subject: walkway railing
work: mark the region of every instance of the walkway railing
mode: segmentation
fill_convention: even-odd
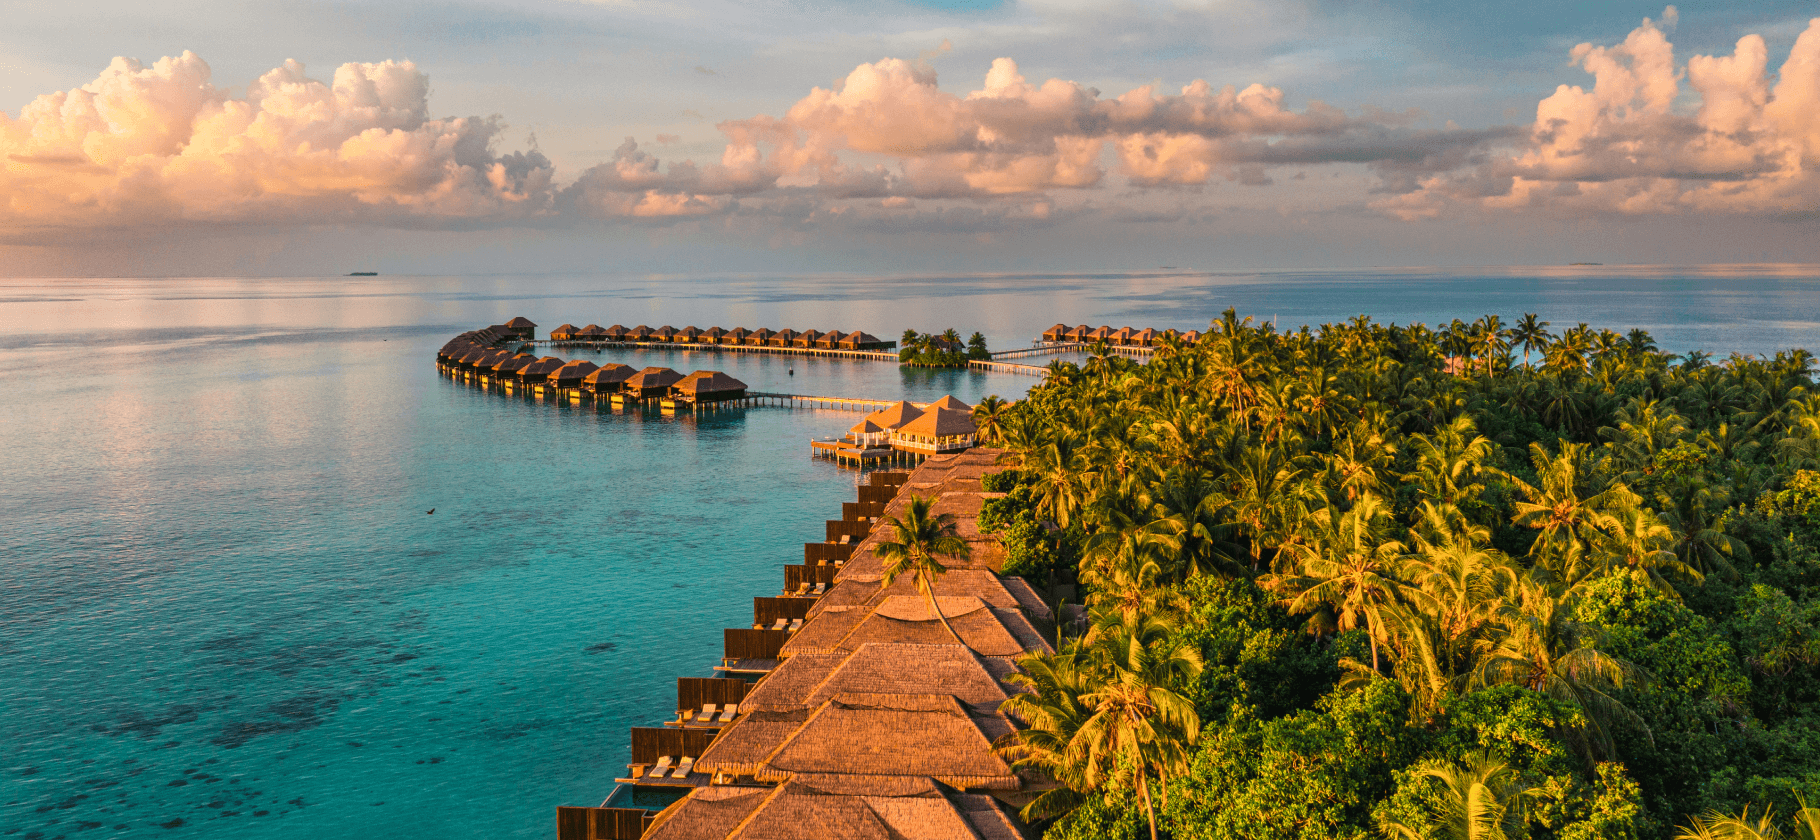
[[[1056,342],[1028,348],[993,352],[991,356],[995,360],[999,359],[1059,354],[1073,352],[1080,352],[1089,350],[1092,345],[1076,342]]]
[[[1044,367],[1004,362],[990,361],[969,361],[969,368],[974,369],[1017,374],[1043,376],[1048,373],[1048,369]]]

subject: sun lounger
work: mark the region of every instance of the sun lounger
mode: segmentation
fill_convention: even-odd
[[[792,633],[800,629],[804,619],[798,618],[792,620],[788,628]]]
[[[733,703],[724,706],[719,718],[718,722],[724,723],[731,722],[738,711],[739,704]]]
[[[784,618],[777,618],[771,629],[778,630],[785,629],[788,620]]]
[[[696,717],[697,722],[703,722],[711,720],[715,716],[716,704],[705,703]]]
[[[670,770],[672,757],[667,755],[661,757],[645,774],[645,778],[661,778]]]
[[[819,596],[825,593],[826,587],[826,582],[817,582],[813,590],[813,595]]]
[[[689,775],[695,762],[695,758],[691,756],[684,756],[670,777],[673,779],[684,779]]]

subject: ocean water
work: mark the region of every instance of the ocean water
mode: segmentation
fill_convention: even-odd
[[[1748,266],[1715,270],[1589,268],[1284,275],[1129,274],[872,277],[456,277],[1,280],[0,517],[0,837],[549,838],[556,804],[598,804],[624,767],[628,728],[668,717],[677,675],[707,675],[719,652],[721,628],[749,621],[751,596],[776,592],[782,571],[852,495],[856,474],[808,456],[807,439],[841,433],[858,414],[757,407],[681,418],[570,407],[478,391],[437,376],[432,353],[453,333],[523,314],[540,323],[861,329],[892,339],[906,327],[985,332],[995,349],[1022,346],[1053,322],[1200,328],[1227,306],[1286,327],[1369,314],[1401,323],[1535,312],[1556,323],[1651,329],[1665,349],[1760,353],[1812,342],[1820,315],[1820,270]],[[688,352],[613,351],[596,359],[728,371],[757,389],[884,398],[1018,396],[1037,379],[1020,375],[900,369],[888,363]]]

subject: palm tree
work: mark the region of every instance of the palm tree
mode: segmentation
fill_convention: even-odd
[[[932,514],[935,498],[911,495],[901,516],[888,516],[884,524],[890,539],[876,545],[876,555],[886,562],[880,584],[881,590],[887,588],[900,576],[907,573],[913,575],[916,587],[924,596],[930,611],[960,644],[964,644],[942,614],[933,591],[935,584],[947,569],[938,558],[944,556],[965,559],[971,551],[958,533],[954,513]]]
[[[1382,824],[1381,831],[1391,840],[1504,840],[1527,837],[1524,806],[1527,800],[1540,792],[1519,782],[1513,769],[1504,761],[1486,752],[1476,752],[1467,756],[1464,764],[1434,763],[1423,768],[1418,776],[1440,783],[1434,809],[1425,824],[1413,827],[1393,822]]]
[[[1488,314],[1480,319],[1475,325],[1477,329],[1475,337],[1486,365],[1486,376],[1492,375],[1492,361],[1503,355],[1510,345],[1511,330],[1505,328],[1498,315]]]
[[[1400,584],[1395,577],[1403,545],[1398,541],[1382,539],[1379,533],[1388,512],[1377,496],[1365,496],[1350,510],[1342,512],[1331,506],[1311,517],[1319,531],[1305,542],[1293,543],[1286,547],[1297,557],[1299,569],[1297,574],[1268,577],[1267,585],[1286,596],[1286,608],[1293,613],[1307,613],[1317,606],[1325,606],[1336,612],[1340,631],[1364,627],[1372,654],[1372,670],[1380,669],[1379,641],[1385,634],[1384,608],[1399,601]]]
[[[1028,821],[1057,817],[1071,811],[1083,801],[1082,794],[1099,786],[1085,742],[1077,736],[1093,712],[1082,699],[1095,689],[1094,670],[1086,656],[1076,651],[1063,651],[1052,656],[1039,654],[1026,655],[1018,660],[1019,670],[1007,676],[1004,681],[1027,691],[1015,693],[1000,705],[1001,712],[1027,725],[1024,729],[1005,735],[997,744],[999,753],[1012,761],[1014,769],[1036,769],[1061,784],[1040,794],[1019,812]]]
[[[1682,827],[1674,840],[1784,840],[1820,840],[1820,808],[1809,807],[1804,798],[1797,797],[1798,805],[1793,822],[1794,832],[1786,835],[1775,827],[1773,809],[1765,809],[1762,815],[1753,819],[1748,806],[1739,815],[1728,815],[1710,810],[1705,816],[1693,818],[1693,826]]]
[[[1636,714],[1613,696],[1613,692],[1644,676],[1637,666],[1596,649],[1596,629],[1573,619],[1568,601],[1558,592],[1541,583],[1526,580],[1520,584],[1515,602],[1503,617],[1503,636],[1478,664],[1473,680],[1480,685],[1512,684],[1548,695],[1581,711],[1585,724],[1571,732],[1586,753],[1612,754],[1611,728],[1620,721],[1648,733],[1648,728]]]
[[[1180,692],[1200,676],[1203,665],[1198,649],[1175,635],[1173,625],[1157,617],[1128,617],[1116,613],[1097,623],[1087,641],[1091,657],[1101,666],[1101,679],[1080,699],[1093,713],[1080,726],[1079,735],[1100,774],[1119,766],[1135,768],[1139,796],[1144,803],[1152,840],[1157,840],[1155,812],[1150,793],[1150,778],[1153,772],[1166,790],[1167,775],[1186,766],[1190,747],[1198,738],[1201,725],[1193,704]]]
[[[1002,435],[1002,425],[1008,405],[1003,399],[996,395],[990,395],[981,399],[973,408],[972,415],[981,438],[988,442],[998,442]]]

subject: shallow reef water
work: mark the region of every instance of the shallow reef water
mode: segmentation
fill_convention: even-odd
[[[746,622],[752,596],[776,592],[781,571],[852,495],[856,474],[809,456],[808,438],[841,434],[859,414],[761,407],[679,417],[548,403],[473,389],[437,376],[432,354],[451,334],[523,314],[547,328],[575,323],[862,329],[893,340],[904,328],[982,330],[996,349],[1018,347],[1055,322],[1203,329],[1226,305],[1288,327],[1368,313],[1398,323],[1537,311],[1555,323],[1651,329],[1664,349],[1763,352],[1808,341],[1820,319],[1820,283],[1809,270],[1608,269],[1217,276],[1182,272],[910,277],[454,277],[0,280],[0,345],[7,358],[0,461],[0,837],[548,838],[556,804],[598,804],[624,767],[629,728],[665,718],[677,675],[708,675],[725,628]],[[874,362],[683,352],[555,351],[558,355],[729,372],[759,390],[881,398],[1020,396],[1035,377],[909,369]]]

